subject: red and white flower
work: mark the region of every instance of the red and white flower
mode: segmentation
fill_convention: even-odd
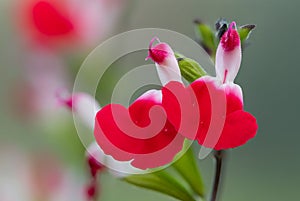
[[[94,133],[97,142],[106,154],[110,155],[117,160],[122,161],[130,161],[133,166],[140,169],[154,168],[168,164],[173,161],[176,154],[181,151],[183,145],[184,137],[178,134],[174,127],[169,121],[162,106],[162,94],[160,90],[150,90],[142,95],[127,108],[118,104],[110,104],[101,109],[97,114]],[[149,49],[149,56],[146,58],[151,58],[156,62],[158,74],[163,85],[172,80],[181,81],[180,70],[173,51],[166,43],[160,43],[152,48],[155,38],[150,42]]]
[[[132,161],[131,164],[140,169],[154,168],[168,164],[173,160],[175,156],[182,148],[184,138],[176,133],[177,132],[171,123],[169,122],[162,106],[161,92],[157,90],[150,90],[138,98],[134,103],[130,105],[128,109],[121,105],[115,104],[111,104],[106,106],[97,113],[95,128],[95,137],[97,142],[106,154],[113,156],[116,160],[123,161]]]
[[[241,87],[233,82],[239,70],[242,57],[240,39],[238,33],[235,28],[236,24],[232,22],[229,28],[222,37],[216,53],[216,77],[206,76],[200,78],[192,83],[186,88],[182,85],[178,83],[169,83],[163,90],[163,105],[168,115],[169,120],[174,124],[177,129],[182,128],[178,131],[184,136],[190,139],[196,139],[199,143],[205,147],[220,150],[238,147],[244,144],[256,135],[257,127],[256,119],[249,113],[244,111],[243,106],[243,96]],[[188,91],[191,105],[189,109],[190,114],[188,116],[191,124],[187,124],[183,127],[179,125],[183,119],[181,116],[182,111],[178,102],[178,98],[171,93],[166,89],[175,86],[180,90],[185,89]],[[193,109],[200,111],[200,117],[196,123],[195,121]],[[190,127],[195,127],[195,123],[197,129],[196,136],[190,133]]]
[[[121,12],[125,0],[116,0],[109,2],[106,0],[91,0],[87,1],[77,0],[26,0],[18,4],[19,9],[17,13],[22,33],[24,34],[29,41],[35,45],[42,45],[48,47],[73,47],[74,44],[79,45],[91,45],[104,37],[108,32],[112,30],[112,27],[116,22]]]

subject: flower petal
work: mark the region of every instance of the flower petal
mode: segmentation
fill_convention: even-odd
[[[239,70],[241,62],[242,54],[241,49],[241,45],[239,35],[237,31],[234,27],[236,22],[232,22],[230,25],[229,29],[224,33],[218,46],[216,54],[216,70],[217,78],[223,82],[224,83],[233,82]]]
[[[96,112],[100,110],[100,106],[98,102],[91,96],[89,94],[83,93],[76,93],[71,96],[67,97],[63,97],[62,93],[58,93],[57,96],[58,102],[66,106],[73,111],[75,115],[76,115],[84,122],[86,126],[92,129],[94,128],[94,119],[96,115]]]
[[[227,102],[227,115],[237,110],[242,110],[243,108],[243,95],[241,87],[239,85],[232,83],[226,83],[228,84],[223,84],[223,86],[225,89],[226,96]]]
[[[200,114],[199,131],[198,129],[197,138],[198,142],[205,147],[212,148],[217,150],[233,148],[241,145],[245,143],[250,139],[254,137],[257,129],[256,119],[250,114],[243,111],[242,92],[241,88],[237,85],[232,83],[226,84],[220,84],[218,79],[210,77],[203,77],[191,84],[191,85],[195,92],[199,106]]]
[[[104,152],[96,142],[94,142],[88,147],[87,151],[87,155],[88,157],[92,157],[99,163],[100,163],[107,168],[108,172],[110,172],[114,177],[118,178],[122,178],[132,174],[142,173],[141,170],[138,169],[134,167],[130,164],[130,161],[119,161],[115,160],[112,156],[108,155],[107,156]]]
[[[198,128],[198,124],[200,116],[199,111],[197,100],[193,90],[189,87],[185,87],[182,83],[173,81],[170,82],[164,87],[162,89],[163,98],[162,103],[168,117],[168,119],[174,126],[178,132],[184,136],[189,139],[195,139]]]
[[[145,95],[143,95],[132,104],[128,109],[118,104],[111,104],[106,106],[97,113],[94,133],[97,142],[106,154],[110,155],[120,161],[128,161],[132,160],[131,165],[140,169],[154,168],[168,164],[173,160],[175,156],[182,148],[184,138],[176,133],[177,132],[170,122],[167,121],[166,115],[161,105],[161,101],[157,101],[157,97],[149,96],[151,94],[155,94],[155,92],[149,92]]]
[[[244,144],[251,139],[255,137],[258,127],[255,117],[250,114],[250,113],[240,110],[234,112],[227,116],[224,128],[220,138],[218,142],[214,147],[214,149],[219,150],[233,148],[240,146]],[[210,147],[210,145],[208,144],[204,146]]]
[[[72,21],[68,16],[68,11],[64,4],[44,1],[36,1],[32,8],[32,14],[34,26],[36,26],[37,30],[41,33],[48,36],[53,36],[64,35],[69,34],[74,28],[74,24],[73,26]]]
[[[231,136],[226,134],[229,128],[228,123],[231,122],[230,115],[243,110],[242,91],[240,87],[233,83],[222,84],[220,80],[216,78],[208,76],[205,76],[193,82],[189,87],[185,87],[182,83],[176,82],[169,82],[162,90],[163,96],[163,100],[162,102],[167,114],[169,120],[180,134],[187,138],[192,140],[197,139],[200,144],[208,148],[220,147],[218,144],[220,138],[226,141],[236,140],[234,139],[230,139]],[[232,126],[239,126],[238,122]],[[234,143],[238,146],[240,144]]]
[[[227,103],[226,94],[223,86],[219,80],[215,78],[208,76],[204,76],[191,84],[191,87],[196,95],[199,109],[200,113],[200,120],[198,124],[197,140],[203,142],[211,144],[216,144],[219,137],[220,137],[224,124],[226,115]]]
[[[156,67],[159,77],[161,81],[162,85],[166,85],[167,83],[171,81],[175,81],[182,82],[181,75],[177,60],[172,49],[168,44],[164,43],[159,43],[153,47],[152,46],[154,42],[158,38],[153,38],[150,43],[149,48],[149,54],[147,58],[147,59],[150,58],[156,63]]]

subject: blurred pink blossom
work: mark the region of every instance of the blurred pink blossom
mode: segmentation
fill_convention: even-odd
[[[119,18],[124,5],[125,0],[115,0],[111,1],[107,0],[26,0],[16,2],[17,6],[17,14],[19,21],[20,32],[31,45],[42,45],[47,47],[56,48],[66,47],[70,49],[75,45],[87,46],[94,45],[111,31]]]
[[[59,159],[52,155],[46,154],[35,154],[33,155],[25,151],[15,147],[2,146],[0,153],[0,161],[1,165],[0,176],[1,180],[0,185],[0,201],[29,201],[36,200],[59,201],[85,201],[83,183],[81,178],[71,170],[63,166],[63,165]]]
[[[34,116],[35,117],[49,117],[57,112],[56,110],[58,105],[55,98],[55,94],[59,89],[68,88],[70,83],[70,80],[64,62],[55,54],[47,50],[41,48],[36,50],[33,50],[27,53],[26,58],[24,62],[23,73],[23,77],[21,82],[20,80],[13,90],[13,96],[14,108],[17,114],[22,114],[26,117]]]

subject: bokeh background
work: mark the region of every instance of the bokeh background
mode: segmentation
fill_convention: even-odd
[[[300,158],[298,153],[299,135],[299,105],[300,100],[299,61],[300,44],[299,35],[300,2],[295,0],[281,1],[277,0],[253,1],[239,0],[151,0],[130,0],[112,3],[111,8],[115,15],[100,18],[112,26],[101,25],[105,33],[98,34],[93,38],[87,33],[91,40],[77,39],[78,44],[70,43],[58,48],[56,44],[41,48],[29,39],[27,30],[22,25],[22,18],[19,14],[21,5],[20,1],[0,0],[0,101],[1,105],[0,120],[0,197],[0,201],[39,200],[61,200],[65,201],[84,200],[83,189],[89,178],[84,156],[85,151],[76,133],[70,112],[52,103],[53,93],[57,87],[64,87],[71,90],[74,77],[83,60],[93,48],[110,36],[129,30],[148,27],[170,29],[195,39],[193,20],[198,18],[212,26],[219,17],[235,20],[239,25],[249,23],[258,25],[250,39],[250,44],[244,51],[242,66],[236,82],[243,86],[245,97],[245,108],[256,116],[259,124],[258,136],[245,146],[230,151],[226,167],[222,201],[269,201],[298,200]],[[101,201],[134,201],[173,200],[173,199],[157,193],[131,186],[106,174],[101,177]],[[199,162],[206,187],[209,192],[213,171],[213,163],[211,157]],[[105,102],[110,98],[104,95],[100,101]],[[76,4],[84,4],[84,1],[75,1]],[[91,35],[98,30],[90,29]]]

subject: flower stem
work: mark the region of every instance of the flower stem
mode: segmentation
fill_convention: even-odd
[[[222,151],[215,151],[214,155],[216,162],[216,166],[214,179],[213,188],[210,201],[215,201],[217,200],[218,192],[219,190],[222,173],[222,167],[224,160],[225,152],[221,150]]]

